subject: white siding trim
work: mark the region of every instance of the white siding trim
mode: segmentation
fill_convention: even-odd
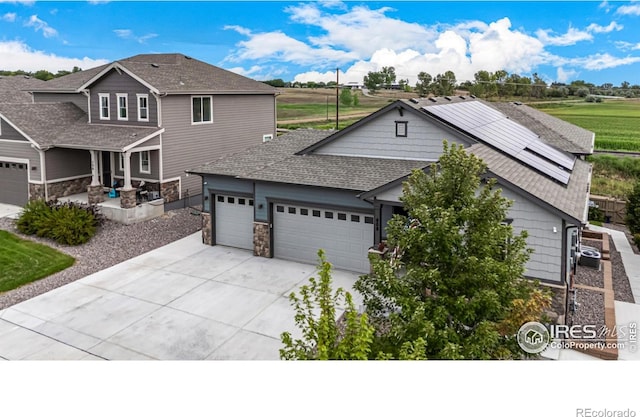
[[[116,93],[117,105],[117,120],[126,121],[130,120],[129,119],[128,97],[128,93]],[[121,105],[121,99],[124,99],[124,106]],[[123,117],[121,113],[123,109],[125,114]]]
[[[143,94],[137,93],[136,96],[137,119],[140,122],[149,122],[149,95],[147,94]],[[142,99],[143,97],[146,101],[146,118],[142,118],[141,115],[141,111],[142,107],[140,105],[140,99]]]
[[[143,150],[139,152],[139,172],[142,173],[147,174],[151,174],[151,158],[150,151],[148,150]],[[147,158],[146,157],[147,165],[147,169],[143,169],[143,154],[146,154]]]
[[[164,133],[165,129],[164,128],[159,131],[153,133],[123,148],[124,152],[131,150],[140,144],[141,144],[155,137]]]
[[[114,62],[108,66],[99,73],[77,89],[76,92],[79,92],[87,88],[96,81],[113,69],[120,70],[124,72],[133,78],[137,81],[149,88],[152,92],[159,93],[157,89],[150,84],[127,69],[118,63]]]
[[[209,95],[193,95],[190,100],[191,112],[191,125],[213,124],[213,96]],[[204,109],[203,100],[208,98],[210,103],[209,110],[209,120],[204,122],[204,113],[201,114],[202,121],[194,121],[194,117],[193,108],[194,108],[193,101],[197,98],[201,98],[201,109]]]
[[[110,120],[110,94],[108,93],[100,93],[98,94],[99,100],[99,116],[100,120]],[[107,116],[104,116],[103,113],[104,106],[103,105],[103,98],[106,98],[107,102],[107,107],[106,105],[107,112]]]
[[[90,177],[92,173],[88,173],[84,175],[71,176],[73,177],[58,178],[46,181],[48,182],[46,183],[56,183],[66,181],[83,178]]]
[[[20,134],[29,141],[32,145],[33,146],[38,149],[41,149],[40,145],[32,139],[24,132],[9,120],[4,117],[0,114],[0,119],[2,119]]]

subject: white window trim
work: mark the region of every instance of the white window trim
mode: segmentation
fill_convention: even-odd
[[[143,122],[148,122],[149,120],[149,99],[148,94],[136,94],[137,110],[138,121]],[[141,115],[141,111],[142,107],[140,105],[140,99],[143,98],[146,100],[146,118],[142,118]]]
[[[151,174],[151,164],[150,151],[141,151],[139,154],[139,172],[145,174]],[[146,152],[148,164],[148,169],[146,170],[143,169],[143,157],[142,157]]]
[[[191,105],[190,103],[191,111],[191,119],[192,125],[209,124],[213,124],[213,100],[212,96],[191,96]],[[193,100],[196,98],[208,98],[210,101],[210,120],[208,121],[194,121],[193,104]]]
[[[129,109],[128,108],[128,94],[126,93],[118,93],[116,94],[117,102],[117,120],[126,121],[128,120]],[[120,101],[121,97],[125,99],[125,104],[124,109],[125,107],[126,116],[124,117],[121,116],[121,108]]]
[[[124,172],[124,157],[123,153],[119,153],[119,159],[118,157],[119,163],[119,170],[122,172]]]
[[[99,116],[100,120],[110,120],[110,94],[108,93],[100,93],[98,94],[99,98]],[[107,110],[107,117],[103,116],[103,106],[102,104],[103,98],[106,98],[107,104],[106,108]]]

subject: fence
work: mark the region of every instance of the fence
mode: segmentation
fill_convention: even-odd
[[[590,200],[594,202],[604,214],[606,222],[610,223],[623,224],[625,223],[626,207],[626,201],[603,196],[590,195]]]

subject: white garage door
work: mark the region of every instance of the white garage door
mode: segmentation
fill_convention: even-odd
[[[215,200],[215,240],[216,244],[246,249],[253,250],[253,222],[254,202],[252,198],[226,195],[216,195]]]
[[[274,228],[274,257],[317,264],[317,252],[321,247],[325,252],[326,258],[335,268],[361,272],[369,272],[369,264],[367,255],[368,249],[374,244],[374,221],[373,216],[361,213],[282,204],[275,204],[273,220]]]
[[[28,165],[24,163],[8,162],[2,161],[0,157],[0,203],[22,206],[26,204],[28,200]]]

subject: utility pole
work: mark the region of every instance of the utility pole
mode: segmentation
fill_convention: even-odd
[[[336,130],[339,130],[339,68],[336,68]]]

